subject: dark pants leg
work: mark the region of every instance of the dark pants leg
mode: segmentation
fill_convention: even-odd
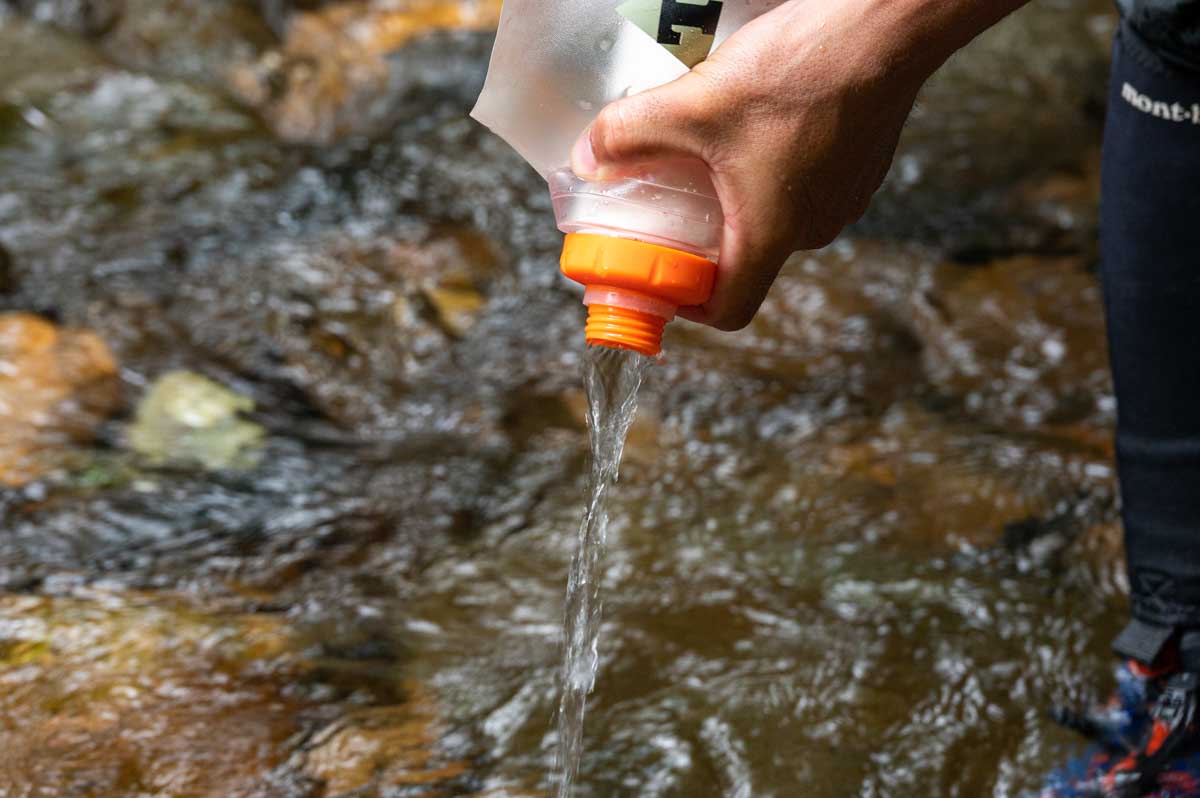
[[[1102,267],[1111,356],[1118,403],[1117,448],[1134,623],[1119,639],[1118,652],[1145,661],[1153,660],[1175,629],[1200,628],[1200,72],[1168,56],[1125,22],[1116,42],[1104,147],[1101,225]]]

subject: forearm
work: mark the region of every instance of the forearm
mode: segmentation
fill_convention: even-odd
[[[825,57],[857,63],[861,75],[876,73],[891,79],[908,78],[922,82],[958,50],[1011,13],[1026,4],[1030,0],[840,0],[831,3],[826,0],[791,0],[777,10],[795,33],[797,47],[804,50],[813,40],[814,21],[823,29],[827,19],[831,26],[842,30],[841,35],[831,42],[829,37],[820,38],[824,45],[820,52]],[[804,54],[797,60],[805,61],[810,54]],[[852,20],[852,27],[844,27]]]

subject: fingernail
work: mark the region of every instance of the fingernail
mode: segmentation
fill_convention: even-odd
[[[590,140],[591,129],[587,128],[579,137],[573,149],[571,156],[571,166],[576,175],[584,178],[597,176],[599,168]]]

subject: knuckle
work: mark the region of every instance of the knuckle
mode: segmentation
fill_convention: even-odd
[[[762,303],[762,299],[756,296],[744,296],[728,302],[716,309],[709,321],[710,325],[719,330],[726,332],[735,332],[743,329],[749,325],[756,315]]]
[[[714,79],[700,72],[699,66],[666,91],[647,94],[647,114],[657,129],[670,132],[670,138],[674,147],[694,155],[704,155],[712,151],[721,138],[726,135],[729,118],[726,106],[721,100],[717,84]]]
[[[808,249],[818,249],[829,246],[840,234],[844,225],[826,220],[817,220],[809,227],[808,235],[804,237],[803,248]]]
[[[743,329],[749,325],[756,314],[757,308],[751,309],[740,308],[716,317],[713,321],[712,326],[721,331],[728,332],[735,332]]]
[[[603,109],[594,122],[591,135],[593,150],[600,160],[618,160],[626,153],[631,126],[630,113],[627,102],[618,102]]]
[[[857,223],[867,212],[880,183],[871,177],[861,183],[856,191],[849,197],[845,221],[847,225]]]

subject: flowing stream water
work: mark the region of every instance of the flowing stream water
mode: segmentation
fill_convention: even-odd
[[[673,324],[665,363],[602,350],[590,353],[591,417],[580,384],[581,305],[553,268],[562,247],[542,175],[470,118],[489,61],[491,33],[429,32],[390,50],[411,16],[391,2],[273,3],[298,10],[281,41],[243,0],[0,3],[0,192],[0,562],[0,795],[304,798],[425,796],[621,798],[1022,797],[1084,746],[1045,713],[1050,704],[1087,705],[1111,690],[1109,643],[1128,613],[1110,436],[1115,417],[1094,252],[1100,137],[1114,15],[1107,0],[1035,2],[961,52],[927,85],[905,130],[893,172],[862,221],[835,245],[791,260],[750,328],[729,336],[693,324]],[[176,411],[207,420],[189,444],[245,446],[246,463],[216,470],[186,458]],[[563,697],[563,596],[574,558],[561,733],[551,722]],[[578,527],[590,473],[587,421],[597,447],[590,522]],[[623,447],[620,490],[610,489],[640,375],[637,421]],[[413,10],[422,25],[459,5],[450,0]],[[201,389],[160,402],[163,383]],[[597,658],[598,591],[604,595],[603,646]],[[42,476],[11,487],[26,464]],[[105,7],[115,20],[75,19]]]
[[[608,520],[607,501],[611,487],[616,483],[625,440],[636,411],[638,392],[650,360],[636,353],[590,346],[585,360],[584,377],[588,405],[587,414],[592,459],[586,509],[578,534],[578,546],[572,561],[565,602],[561,691],[558,715],[559,745],[556,764],[559,798],[571,797],[583,751],[583,729],[588,695],[594,687],[598,663],[598,642],[602,617],[601,574]]]

